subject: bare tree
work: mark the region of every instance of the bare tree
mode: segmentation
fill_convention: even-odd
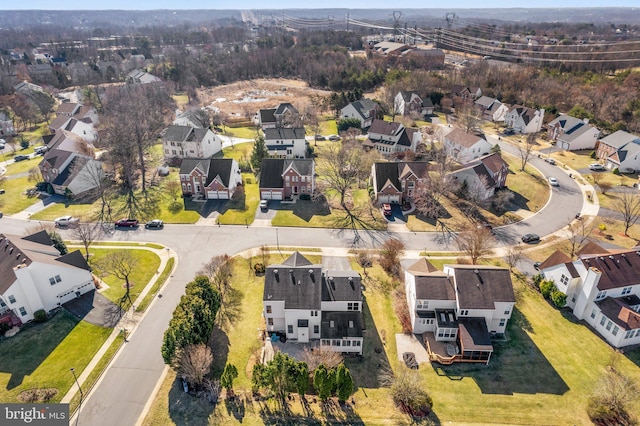
[[[131,275],[137,266],[137,262],[129,250],[119,250],[117,251],[111,252],[101,259],[97,266],[100,271],[104,274],[113,275],[117,278],[125,281],[125,293],[121,298],[119,302],[120,309],[126,310],[132,303],[130,296],[130,290],[131,284],[129,280]]]
[[[530,159],[533,149],[536,144],[536,137],[533,133],[527,135],[524,142],[520,142],[517,146],[518,151],[521,162],[521,171],[524,171],[527,164]]]
[[[320,134],[321,124],[320,114],[319,107],[312,99],[312,103],[308,104],[305,108],[303,113],[304,115],[304,124],[309,127],[314,135],[314,142],[315,140],[315,135]]]
[[[192,117],[195,122],[199,126],[204,129],[210,128],[212,121],[210,116],[207,111],[200,108],[196,108],[191,110]]]
[[[507,252],[505,257],[505,261],[506,261],[510,271],[512,271],[520,260],[521,260],[523,256],[522,251],[522,247],[519,245],[512,245],[507,248]]]
[[[178,352],[174,362],[173,368],[177,371],[178,374],[190,384],[199,389],[203,386],[206,376],[209,374],[213,360],[213,354],[210,347],[202,343],[198,344],[187,345]]]
[[[174,204],[176,204],[177,200],[180,195],[182,190],[180,182],[176,181],[178,180],[168,180],[165,184],[165,189],[168,194],[172,199]]]
[[[325,347],[318,347],[311,350],[307,347],[304,347],[302,354],[302,361],[306,362],[310,371],[314,371],[320,364],[324,365],[328,369],[336,367],[341,363],[342,363],[344,358],[342,354],[334,351]]]
[[[40,91],[34,91],[28,96],[33,103],[33,104],[40,114],[45,121],[49,124],[49,120],[52,112],[55,105],[55,101],[53,97],[47,93]]]
[[[625,192],[620,193],[614,203],[614,209],[622,213],[623,215],[624,231],[624,235],[628,235],[628,231],[631,226],[635,224],[640,216],[640,196],[635,192],[629,192],[625,191]]]
[[[612,188],[612,184],[606,181],[601,181],[597,184],[602,194],[604,195]]]
[[[100,233],[100,228],[96,224],[90,223],[79,223],[73,230],[72,234],[74,238],[80,241],[83,246],[85,250],[85,256],[87,261],[89,261],[89,248],[92,243],[99,237]]]
[[[469,133],[480,125],[482,121],[482,115],[481,111],[472,104],[466,103],[461,106],[456,108],[456,115],[458,118],[458,123],[465,132]]]
[[[243,294],[233,287],[231,280],[233,272],[234,259],[226,255],[221,255],[212,257],[197,274],[208,277],[210,284],[216,288],[220,294],[221,300],[220,308],[216,316],[216,323],[222,328],[233,323],[239,318]]]
[[[492,232],[487,228],[470,223],[457,233],[456,240],[458,247],[467,256],[471,258],[471,263],[475,265],[480,257],[489,253],[494,240]]]
[[[37,183],[43,181],[42,175],[39,168],[37,167],[33,167],[29,169],[28,174],[28,181]]]
[[[504,212],[509,204],[513,199],[515,195],[511,190],[504,188],[502,190],[496,191],[492,199],[492,203],[497,212]]]
[[[599,184],[601,180],[601,174],[596,172],[597,173],[592,173],[588,176],[590,176],[592,180],[594,185],[599,185]]]
[[[568,241],[570,245],[570,257],[573,258],[578,251],[587,243],[590,236],[595,228],[595,222],[590,221],[588,217],[580,217],[579,220],[575,221],[568,226]]]
[[[403,242],[397,239],[389,239],[384,242],[381,247],[379,253],[379,262],[383,269],[390,275],[396,277],[400,277],[401,273],[401,265],[400,260],[405,251],[405,246]]]

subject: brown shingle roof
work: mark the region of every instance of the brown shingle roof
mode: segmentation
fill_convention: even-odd
[[[640,252],[632,251],[621,252],[623,253],[605,254],[601,256],[594,255],[582,256],[580,259],[587,269],[594,267],[598,269],[601,273],[597,286],[600,291],[605,290],[624,287],[637,284],[640,280]]]
[[[631,307],[624,302],[623,298],[612,298],[608,297],[603,300],[596,302],[605,316],[610,319],[623,329],[626,330],[640,329],[640,314],[632,310]]]
[[[407,269],[407,271],[417,276],[422,275],[428,274],[439,270],[425,258],[421,258]]]
[[[568,262],[571,262],[571,258],[559,250],[557,250],[545,260],[540,264],[540,269],[544,269],[561,264],[564,264]]]
[[[585,245],[576,253],[578,257],[585,255],[598,254],[607,254],[610,252],[605,249],[596,243],[591,241],[590,241]]]
[[[467,133],[460,129],[455,128],[447,134],[445,138],[456,144],[467,148],[471,147],[484,138],[479,137],[479,136]]]

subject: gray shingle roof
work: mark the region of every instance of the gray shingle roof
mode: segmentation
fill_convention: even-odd
[[[600,139],[601,142],[616,148],[620,148],[626,144],[630,142],[640,143],[640,137],[636,135],[629,133],[625,131],[619,130],[610,135]]]
[[[164,133],[163,138],[168,141],[175,141],[180,142],[185,141],[192,131],[194,129],[190,126],[172,125],[166,129]]]
[[[194,169],[199,168],[207,177],[204,185],[208,185],[219,175],[224,186],[228,188],[230,180],[231,173],[233,169],[233,159],[229,158],[213,158],[211,159],[183,159],[180,168],[180,174],[189,175]]]
[[[330,311],[326,312],[322,312],[321,325],[321,338],[326,339],[349,337],[362,337],[362,331],[364,327],[364,324],[361,312],[345,312]],[[330,327],[332,320],[334,327]]]
[[[271,265],[266,268],[263,301],[285,301],[285,309],[297,309],[320,310],[321,306],[321,296],[322,278],[321,265],[313,264],[297,252],[280,265]]]
[[[305,128],[269,128],[264,130],[265,136],[265,141],[276,140],[286,140],[305,139]]]
[[[503,268],[475,265],[445,265],[453,269],[458,297],[459,309],[495,309],[495,302],[508,302],[515,303],[515,297],[512,283],[509,271]]]
[[[362,301],[361,284],[361,278],[359,274],[354,271],[326,271],[323,277],[323,283],[321,296],[323,301]]]

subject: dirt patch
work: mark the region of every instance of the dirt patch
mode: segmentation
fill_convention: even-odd
[[[32,403],[40,403],[47,402],[53,398],[58,392],[58,388],[35,388],[19,392],[18,399],[23,402]]]
[[[202,107],[218,108],[221,112],[232,116],[248,118],[254,116],[259,109],[272,108],[283,102],[292,103],[301,113],[310,102],[312,96],[328,96],[330,91],[309,88],[307,83],[299,80],[283,79],[260,79],[256,80],[243,81],[221,86],[198,89],[198,96]]]

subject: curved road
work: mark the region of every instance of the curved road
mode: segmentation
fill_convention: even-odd
[[[307,247],[350,248],[353,242],[353,232],[322,229],[281,228],[265,227],[177,225],[166,225],[164,230],[152,231],[143,229],[132,231],[117,231],[108,239],[114,241],[158,242],[172,248],[178,257],[177,269],[163,290],[161,298],[156,298],[123,348],[84,402],[79,412],[77,423],[95,426],[106,425],[134,425],[139,422],[145,406],[161,377],[165,367],[160,352],[163,335],[173,311],[184,291],[185,286],[202,264],[213,256],[223,254],[233,254],[262,245]],[[521,222],[495,229],[500,245],[514,244],[523,233],[535,232],[540,235],[545,235],[558,231],[573,219],[576,212],[581,210],[583,202],[581,192],[575,181],[557,166],[553,166],[536,157],[530,163],[549,176],[555,176],[561,185],[553,189],[550,201],[540,212]],[[453,241],[444,241],[438,233],[405,233],[377,232],[365,236],[359,245],[366,247],[377,247],[379,242],[392,237],[402,240],[409,250],[422,250],[441,251],[453,249]],[[4,217],[0,222],[0,231],[4,233],[19,234],[33,228],[35,223]],[[518,153],[514,148],[504,143],[499,143],[504,152]]]

